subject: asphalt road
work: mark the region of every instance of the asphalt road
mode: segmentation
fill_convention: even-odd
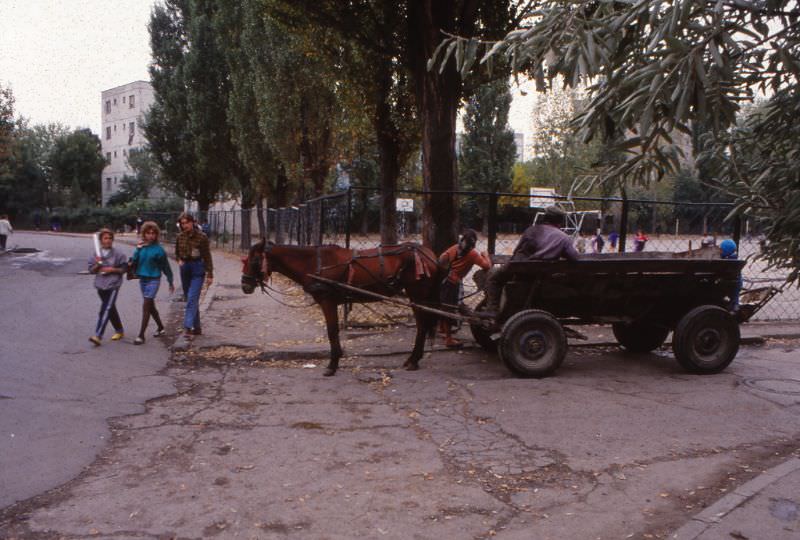
[[[144,411],[145,400],[175,391],[171,379],[157,374],[165,367],[168,356],[163,344],[152,338],[143,346],[135,347],[132,343],[139,325],[141,300],[136,282],[123,284],[118,304],[127,335],[123,341],[115,343],[108,340],[113,332],[109,324],[103,346],[95,348],[86,340],[92,333],[100,303],[91,276],[79,274],[93,250],[90,237],[16,233],[10,239],[10,246],[39,248],[40,253],[0,255],[0,508],[31,497],[72,479],[91,463],[109,439],[107,418]],[[166,295],[162,292],[160,306],[164,312]],[[132,248],[121,244],[123,251],[130,253]]]

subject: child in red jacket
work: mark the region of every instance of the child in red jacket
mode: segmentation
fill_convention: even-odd
[[[440,297],[441,302],[447,307],[456,308],[459,302],[459,293],[462,280],[470,271],[474,264],[485,270],[491,269],[492,264],[487,252],[479,253],[475,248],[477,241],[477,234],[473,229],[468,229],[463,232],[458,243],[452,246],[442,253],[439,259],[440,265],[449,266],[448,275],[442,283]],[[452,337],[451,321],[446,319],[440,319],[440,330],[445,336],[445,345],[450,348],[457,348],[462,346],[461,342]]]

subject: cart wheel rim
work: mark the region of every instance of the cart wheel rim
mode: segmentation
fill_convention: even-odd
[[[715,354],[719,350],[723,343],[723,337],[718,329],[710,328],[706,328],[697,333],[694,343],[695,351],[702,356],[707,356]]]
[[[527,361],[536,361],[542,358],[547,352],[549,348],[549,341],[548,336],[544,332],[537,330],[534,330],[523,333],[519,338],[518,343],[518,348],[523,357]]]

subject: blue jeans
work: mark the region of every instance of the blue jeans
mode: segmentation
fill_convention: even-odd
[[[140,278],[140,288],[143,298],[148,299],[155,299],[160,285],[160,278]]]
[[[187,301],[185,309],[184,328],[200,330],[199,301],[205,274],[204,264],[202,260],[197,261],[188,261],[183,263],[180,268],[181,278],[183,282],[188,284]]]

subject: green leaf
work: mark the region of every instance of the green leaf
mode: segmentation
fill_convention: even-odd
[[[477,39],[471,39],[468,43],[464,56],[464,62],[461,68],[461,74],[462,78],[466,77],[475,61],[477,56],[477,51],[479,43]]]
[[[443,72],[449,59],[459,40],[456,38],[448,45],[445,53],[441,61],[439,71],[440,75]]]

